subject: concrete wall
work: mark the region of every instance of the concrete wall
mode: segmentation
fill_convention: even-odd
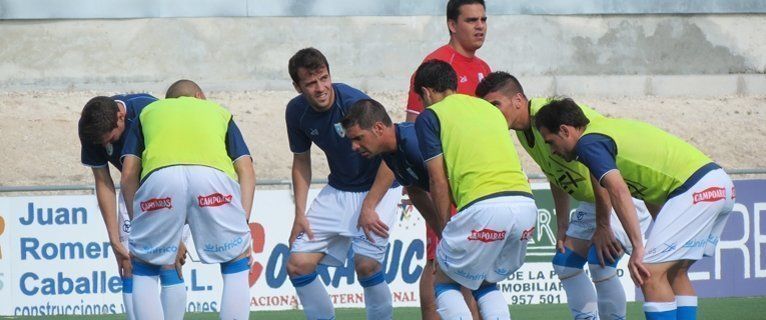
[[[406,90],[409,77],[425,54],[448,41],[444,17],[434,16],[396,17],[292,17],[270,18],[188,18],[109,20],[54,20],[0,21],[0,90],[106,88],[146,90],[148,85],[157,90],[182,77],[198,80],[209,88],[227,90],[290,90],[291,86],[286,67],[288,58],[299,48],[314,46],[325,52],[331,64],[334,80],[373,90]],[[766,95],[766,14],[738,14],[733,15],[582,15],[578,16],[526,15],[489,16],[489,38],[479,53],[495,70],[505,70],[521,76],[532,92],[540,94],[655,95]]]

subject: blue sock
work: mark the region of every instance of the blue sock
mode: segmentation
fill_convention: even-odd
[[[675,301],[671,302],[645,302],[643,308],[645,315],[647,320],[677,320],[677,315],[676,302]]]
[[[677,320],[696,320],[698,301],[697,296],[676,296],[677,312]]]
[[[366,278],[360,278],[359,281],[361,285],[364,289],[365,303],[367,314],[367,319],[376,319],[387,320],[393,318],[393,314],[392,297],[390,289],[385,279],[383,272],[379,270],[379,272]]]

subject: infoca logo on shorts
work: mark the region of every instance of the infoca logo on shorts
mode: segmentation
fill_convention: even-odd
[[[484,242],[491,242],[495,241],[504,240],[506,235],[506,231],[496,231],[489,229],[483,229],[479,231],[473,230],[471,231],[471,235],[466,239],[471,240],[476,240]]]
[[[172,199],[169,197],[165,198],[153,198],[146,201],[140,203],[141,211],[145,212],[157,210],[165,208],[172,209]]]
[[[204,196],[198,196],[198,205],[201,207],[212,207],[224,205],[230,203],[234,197],[231,195],[224,195],[220,193],[215,193],[210,195]]]
[[[726,193],[725,188],[717,187],[711,187],[704,190],[693,194],[693,204],[696,204],[700,202],[713,202],[727,198],[726,197]]]

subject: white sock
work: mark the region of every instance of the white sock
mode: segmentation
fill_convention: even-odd
[[[390,289],[382,271],[379,272],[369,277],[363,279],[359,279],[360,284],[364,289],[365,305],[368,320],[389,320],[393,318],[393,314],[392,297]]]
[[[163,313],[159,291],[159,282],[160,266],[149,265],[133,260],[133,301],[135,318],[143,320],[163,320]]]
[[[497,288],[497,284],[492,284],[490,285],[482,285],[479,289],[472,291],[474,298],[477,302],[478,308],[481,315],[482,319],[503,320],[510,320],[511,318],[507,302]]]
[[[324,286],[318,278],[316,272],[310,274],[296,277],[290,279],[303,306],[307,320],[325,320],[336,319],[332,302]]]
[[[184,317],[186,305],[186,289],[183,280],[178,275],[177,271],[174,269],[163,269],[160,274],[161,292],[161,300],[164,316],[164,320],[182,320]]]
[[[696,316],[697,312],[698,300],[697,296],[676,296],[677,312],[677,320],[696,320],[697,318]]]
[[[596,288],[598,299],[598,309],[600,318],[606,320],[621,319],[625,319],[626,315],[626,297],[624,289],[617,275],[617,271],[615,267],[609,266],[602,267],[598,264],[589,264],[590,273]]]
[[[132,293],[133,291],[133,281],[132,277],[128,278],[121,278],[122,282],[123,292],[122,296],[123,298],[124,311],[128,320],[136,320],[134,312]]]
[[[223,292],[221,301],[220,316],[221,320],[242,320],[249,319],[250,309],[250,292],[248,276],[249,268],[249,259],[247,257],[234,261],[227,262],[221,264],[221,271],[223,279]]]
[[[450,284],[440,283],[435,285],[437,312],[442,319],[459,320],[468,320],[472,319],[472,315],[460,290],[460,286],[456,283],[448,283]]]
[[[585,273],[583,267],[587,261],[585,257],[580,256],[568,248],[566,248],[564,253],[556,252],[553,261],[553,269],[557,274],[567,295],[568,306],[573,319],[598,319],[598,306],[596,292],[591,281]]]

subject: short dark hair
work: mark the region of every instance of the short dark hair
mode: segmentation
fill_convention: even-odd
[[[464,5],[475,4],[480,4],[486,9],[485,4],[483,0],[449,0],[447,4],[446,11],[446,15],[448,20],[455,20],[459,17],[460,11],[460,7]]]
[[[78,133],[82,142],[93,144],[101,144],[104,135],[108,133],[117,127],[117,116],[119,109],[116,101],[110,97],[102,96],[98,96],[89,100],[85,105],[82,111],[78,124]]]
[[[516,77],[506,72],[500,71],[491,72],[491,73],[481,80],[476,89],[475,95],[482,98],[491,93],[499,91],[503,91],[508,95],[513,95],[517,93],[525,94],[522,86]]]
[[[541,108],[535,115],[535,126],[539,129],[544,128],[553,133],[558,133],[561,125],[567,125],[579,128],[585,128],[590,122],[581,109],[572,99],[568,98],[563,99],[557,99],[553,100]]]
[[[190,80],[182,79],[175,82],[167,89],[165,98],[168,99],[172,98],[187,97],[195,97],[197,93],[201,93],[202,91],[198,84]]]
[[[419,96],[423,96],[422,88],[424,87],[429,88],[437,92],[444,92],[449,89],[455,91],[457,88],[457,74],[450,64],[440,60],[432,59],[421,64],[416,71],[414,77],[413,86],[415,91]]]
[[[304,68],[310,72],[313,72],[325,67],[329,73],[330,69],[329,64],[325,56],[318,50],[312,47],[302,49],[297,52],[289,59],[288,70],[293,82],[297,83],[301,80],[298,75],[298,71],[300,68]]]
[[[361,129],[368,130],[377,122],[381,122],[387,126],[391,126],[392,122],[383,105],[372,99],[362,99],[352,104],[346,116],[341,120],[341,124],[345,130],[357,124]]]

